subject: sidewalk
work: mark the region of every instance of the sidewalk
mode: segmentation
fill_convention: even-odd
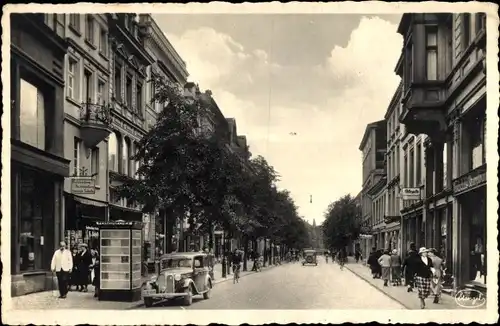
[[[93,297],[94,293],[94,287],[90,284],[87,292],[70,291],[65,299],[60,299],[58,290],[39,292],[11,298],[12,305],[11,309],[15,310],[19,309],[24,310],[39,310],[62,309],[98,309],[127,310],[136,308],[143,305],[143,301],[126,302],[101,301]],[[215,277],[214,285],[227,281],[232,281],[233,277],[232,273],[225,278],[221,278],[222,272],[222,266],[218,264],[214,267]],[[256,272],[247,271],[239,273],[241,278],[251,274],[255,274]],[[264,271],[276,267],[272,265],[261,269]],[[149,281],[149,277],[143,277],[143,282]],[[247,268],[250,270],[252,266],[250,263]]]
[[[352,257],[349,257],[349,260],[345,267],[362,279],[383,293],[401,304],[408,309],[420,309],[420,301],[418,300],[416,288],[413,292],[408,293],[406,286],[393,286],[389,283],[389,287],[384,287],[382,279],[373,279],[371,272],[369,267],[360,262],[361,263],[356,263]],[[443,293],[439,304],[432,303],[433,297],[429,297],[426,301],[426,309],[464,309],[457,305],[453,297]]]

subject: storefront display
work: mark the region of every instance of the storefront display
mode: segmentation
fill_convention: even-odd
[[[142,223],[132,222],[117,221],[115,222],[96,222],[99,228],[100,242],[100,256],[101,268],[100,272],[101,279],[100,283],[99,300],[127,301],[140,299],[141,278],[142,250]]]

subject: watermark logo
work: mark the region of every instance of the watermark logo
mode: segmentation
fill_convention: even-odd
[[[486,296],[481,292],[477,290],[471,289],[465,289],[458,291],[455,295],[455,301],[460,307],[467,308],[478,308],[486,304]]]

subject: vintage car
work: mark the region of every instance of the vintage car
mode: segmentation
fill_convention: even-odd
[[[313,265],[317,266],[317,254],[315,250],[309,249],[308,250],[304,250],[304,260],[302,263],[303,267],[306,264],[315,264]]]
[[[170,299],[183,298],[183,305],[192,305],[193,295],[203,295],[203,299],[209,299],[213,285],[213,267],[214,259],[209,254],[197,252],[185,252],[183,253],[173,253],[164,255],[160,258],[159,263],[158,274],[153,276],[145,285],[143,289],[143,298],[145,307],[150,307],[156,302],[164,301]]]

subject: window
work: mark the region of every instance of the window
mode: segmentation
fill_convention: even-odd
[[[463,24],[462,33],[462,38],[463,46],[462,50],[465,50],[471,43],[471,14],[469,13],[464,13],[462,17],[462,26]]]
[[[46,185],[48,184],[33,170],[22,170],[20,175],[19,204],[19,216],[20,220],[19,233],[19,256],[20,271],[33,271],[43,269],[46,264],[44,253],[44,247],[42,239],[44,232],[43,218],[48,214],[49,207],[45,206],[50,195]],[[40,195],[41,193],[49,194],[47,197]]]
[[[486,14],[484,13],[477,13],[475,19],[475,33],[478,34],[481,30],[485,30],[486,28]]]
[[[470,159],[471,169],[474,169],[484,164],[485,163],[484,146],[483,142],[484,138],[484,134],[483,134],[485,130],[484,125],[484,119],[474,119],[471,123],[469,129],[469,133],[471,148],[471,157]]]
[[[95,179],[96,185],[99,185],[99,179],[100,161],[99,148],[96,147],[92,149],[91,156],[91,174]]]
[[[107,31],[103,28],[101,26],[100,30],[99,43],[99,52],[104,55],[106,56],[107,54]]]
[[[45,143],[45,101],[43,93],[34,85],[21,78],[20,83],[20,140],[25,143],[45,151],[46,146]]]
[[[116,135],[113,131],[109,136],[108,145],[108,165],[110,170],[116,172],[118,172],[118,140]]]
[[[98,81],[97,94],[97,103],[101,105],[104,105],[105,101],[105,82],[99,79]]]
[[[142,90],[142,85],[141,83],[137,83],[136,86],[136,109],[139,116],[142,116],[143,105]]]
[[[422,182],[422,150],[421,145],[420,143],[416,145],[416,186],[421,186]]]
[[[122,140],[122,154],[121,152],[122,158],[122,169],[121,173],[124,175],[128,175],[129,151],[128,141],[124,138]]]
[[[84,102],[87,103],[91,103],[92,101],[92,74],[90,71],[86,70],[84,72],[83,90]]]
[[[114,83],[114,95],[116,99],[120,102],[122,101],[122,67],[115,59]]]
[[[437,31],[436,27],[428,27],[426,33],[426,76],[427,80],[437,80],[438,75],[437,70]]]
[[[405,62],[404,77],[404,86],[405,92],[410,89],[411,84],[413,81],[413,45],[411,44],[411,40],[410,40],[408,45],[407,45],[405,58],[406,64]]]
[[[127,75],[126,82],[126,104],[130,109],[132,106],[132,77],[129,75]]]
[[[56,33],[58,35],[64,38],[65,34],[65,14],[53,14],[53,18],[54,30]]]
[[[73,175],[75,176],[79,176],[80,174],[80,158],[81,144],[81,140],[76,137],[74,137],[73,156]]]
[[[69,26],[75,30],[75,31],[80,32],[80,15],[78,14],[70,14],[69,17]]]
[[[86,14],[86,21],[85,38],[89,43],[94,44],[94,20],[92,16],[93,15],[88,14],[87,16]]]
[[[67,82],[67,96],[72,99],[76,99],[77,91],[76,92],[77,76],[77,69],[78,65],[76,61],[74,59],[70,58],[68,60]]]

